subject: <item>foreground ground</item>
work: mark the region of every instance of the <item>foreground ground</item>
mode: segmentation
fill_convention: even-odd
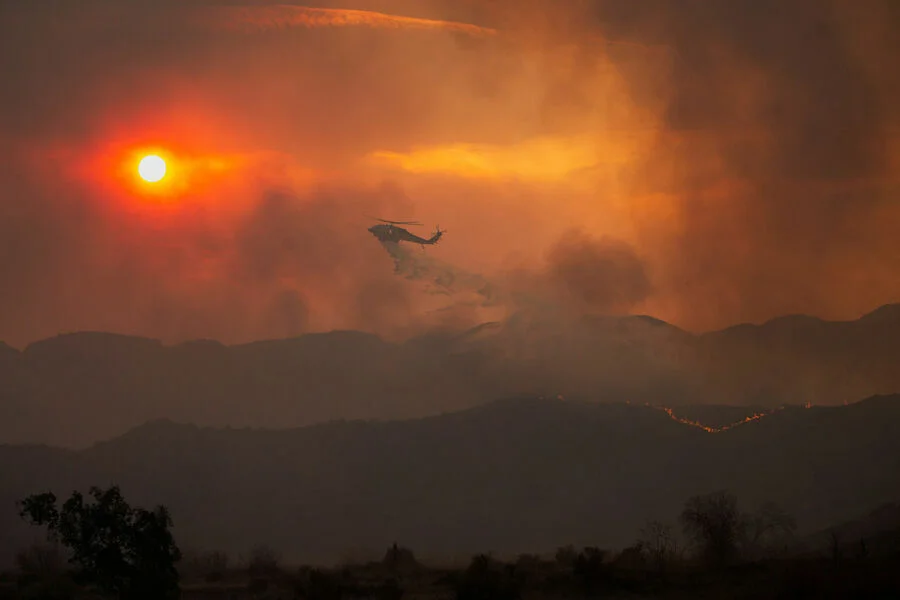
[[[716,569],[680,564],[669,565],[663,573],[644,565],[623,565],[621,561],[585,561],[566,564],[559,561],[524,557],[512,564],[477,556],[466,569],[436,569],[410,563],[402,566],[376,563],[332,569],[282,568],[270,564],[268,568],[197,569],[195,565],[182,566],[182,597],[186,599],[289,599],[328,600],[369,598],[379,600],[513,600],[579,598],[759,599],[768,598],[900,598],[900,556],[841,560],[818,558],[768,561]],[[29,599],[100,598],[74,585],[64,572],[24,574],[14,571],[4,575],[0,589],[0,599]]]

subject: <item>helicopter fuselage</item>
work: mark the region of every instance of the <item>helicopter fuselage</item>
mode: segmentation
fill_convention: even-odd
[[[410,232],[404,228],[389,224],[379,224],[371,227],[367,230],[382,242],[390,242],[397,243],[403,241],[424,245],[431,245],[437,243],[443,233],[439,230],[429,239],[420,237]]]

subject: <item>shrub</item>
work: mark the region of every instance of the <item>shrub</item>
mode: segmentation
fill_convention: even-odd
[[[513,575],[512,569],[493,561],[486,555],[476,555],[457,584],[456,595],[457,600],[518,600],[521,595],[520,585]]]
[[[253,578],[262,578],[276,576],[280,571],[280,558],[276,552],[267,546],[263,545],[257,545],[251,549],[248,561],[248,573]]]

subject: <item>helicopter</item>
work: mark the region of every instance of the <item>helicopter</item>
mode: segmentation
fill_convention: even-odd
[[[398,243],[402,241],[418,244],[424,248],[424,245],[433,245],[438,242],[445,231],[437,227],[434,234],[428,239],[417,236],[406,229],[397,225],[417,226],[421,226],[422,223],[411,221],[392,221],[376,218],[374,219],[383,223],[372,226],[367,230],[371,233],[382,243]]]

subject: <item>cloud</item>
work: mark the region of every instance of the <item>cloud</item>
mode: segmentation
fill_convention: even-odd
[[[547,274],[549,280],[559,286],[569,298],[587,310],[605,313],[627,313],[637,304],[647,298],[652,290],[645,266],[633,248],[625,242],[605,237],[596,240],[583,232],[573,231],[564,236],[549,250]]]
[[[247,31],[263,31],[293,27],[347,27],[358,26],[376,28],[412,29],[445,31],[479,37],[496,35],[495,29],[464,23],[387,14],[364,10],[317,8],[282,4],[261,6],[237,6],[215,7],[202,10],[203,25]]]
[[[435,173],[456,175],[461,177],[500,180],[516,179],[540,184],[558,182],[603,165],[624,164],[630,160],[640,142],[639,136],[610,136],[604,140],[594,136],[545,137],[529,139],[517,144],[500,145],[460,143],[436,147],[416,148],[408,152],[378,150],[369,156],[374,163],[419,174]]]
[[[900,289],[886,290],[883,274],[891,260],[884,252],[881,219],[897,220],[896,181],[889,168],[888,140],[898,115],[886,102],[897,92],[877,91],[878,82],[866,65],[876,57],[853,44],[847,36],[864,34],[866,25],[840,16],[821,2],[738,2],[723,6],[694,2],[674,7],[662,3],[644,15],[622,9],[621,20],[631,29],[652,30],[679,49],[669,82],[662,126],[669,133],[635,165],[634,197],[667,197],[672,227],[645,224],[638,243],[656,256],[657,271],[665,274],[668,299],[689,323],[706,328],[738,320],[759,320],[789,312],[810,312],[832,318],[849,317],[897,297]],[[897,44],[878,59],[898,64]],[[868,7],[887,5],[869,1]]]
[[[422,282],[424,291],[448,296],[448,304],[437,310],[446,311],[457,305],[498,309],[498,314],[509,315],[519,311],[568,313],[573,315],[592,314],[629,314],[652,294],[652,287],[645,263],[631,245],[624,241],[605,236],[597,238],[584,231],[575,229],[566,232],[549,249],[540,265],[514,265],[489,278],[437,259],[425,252],[417,252],[411,244],[381,243],[394,261],[395,274],[408,280]]]

